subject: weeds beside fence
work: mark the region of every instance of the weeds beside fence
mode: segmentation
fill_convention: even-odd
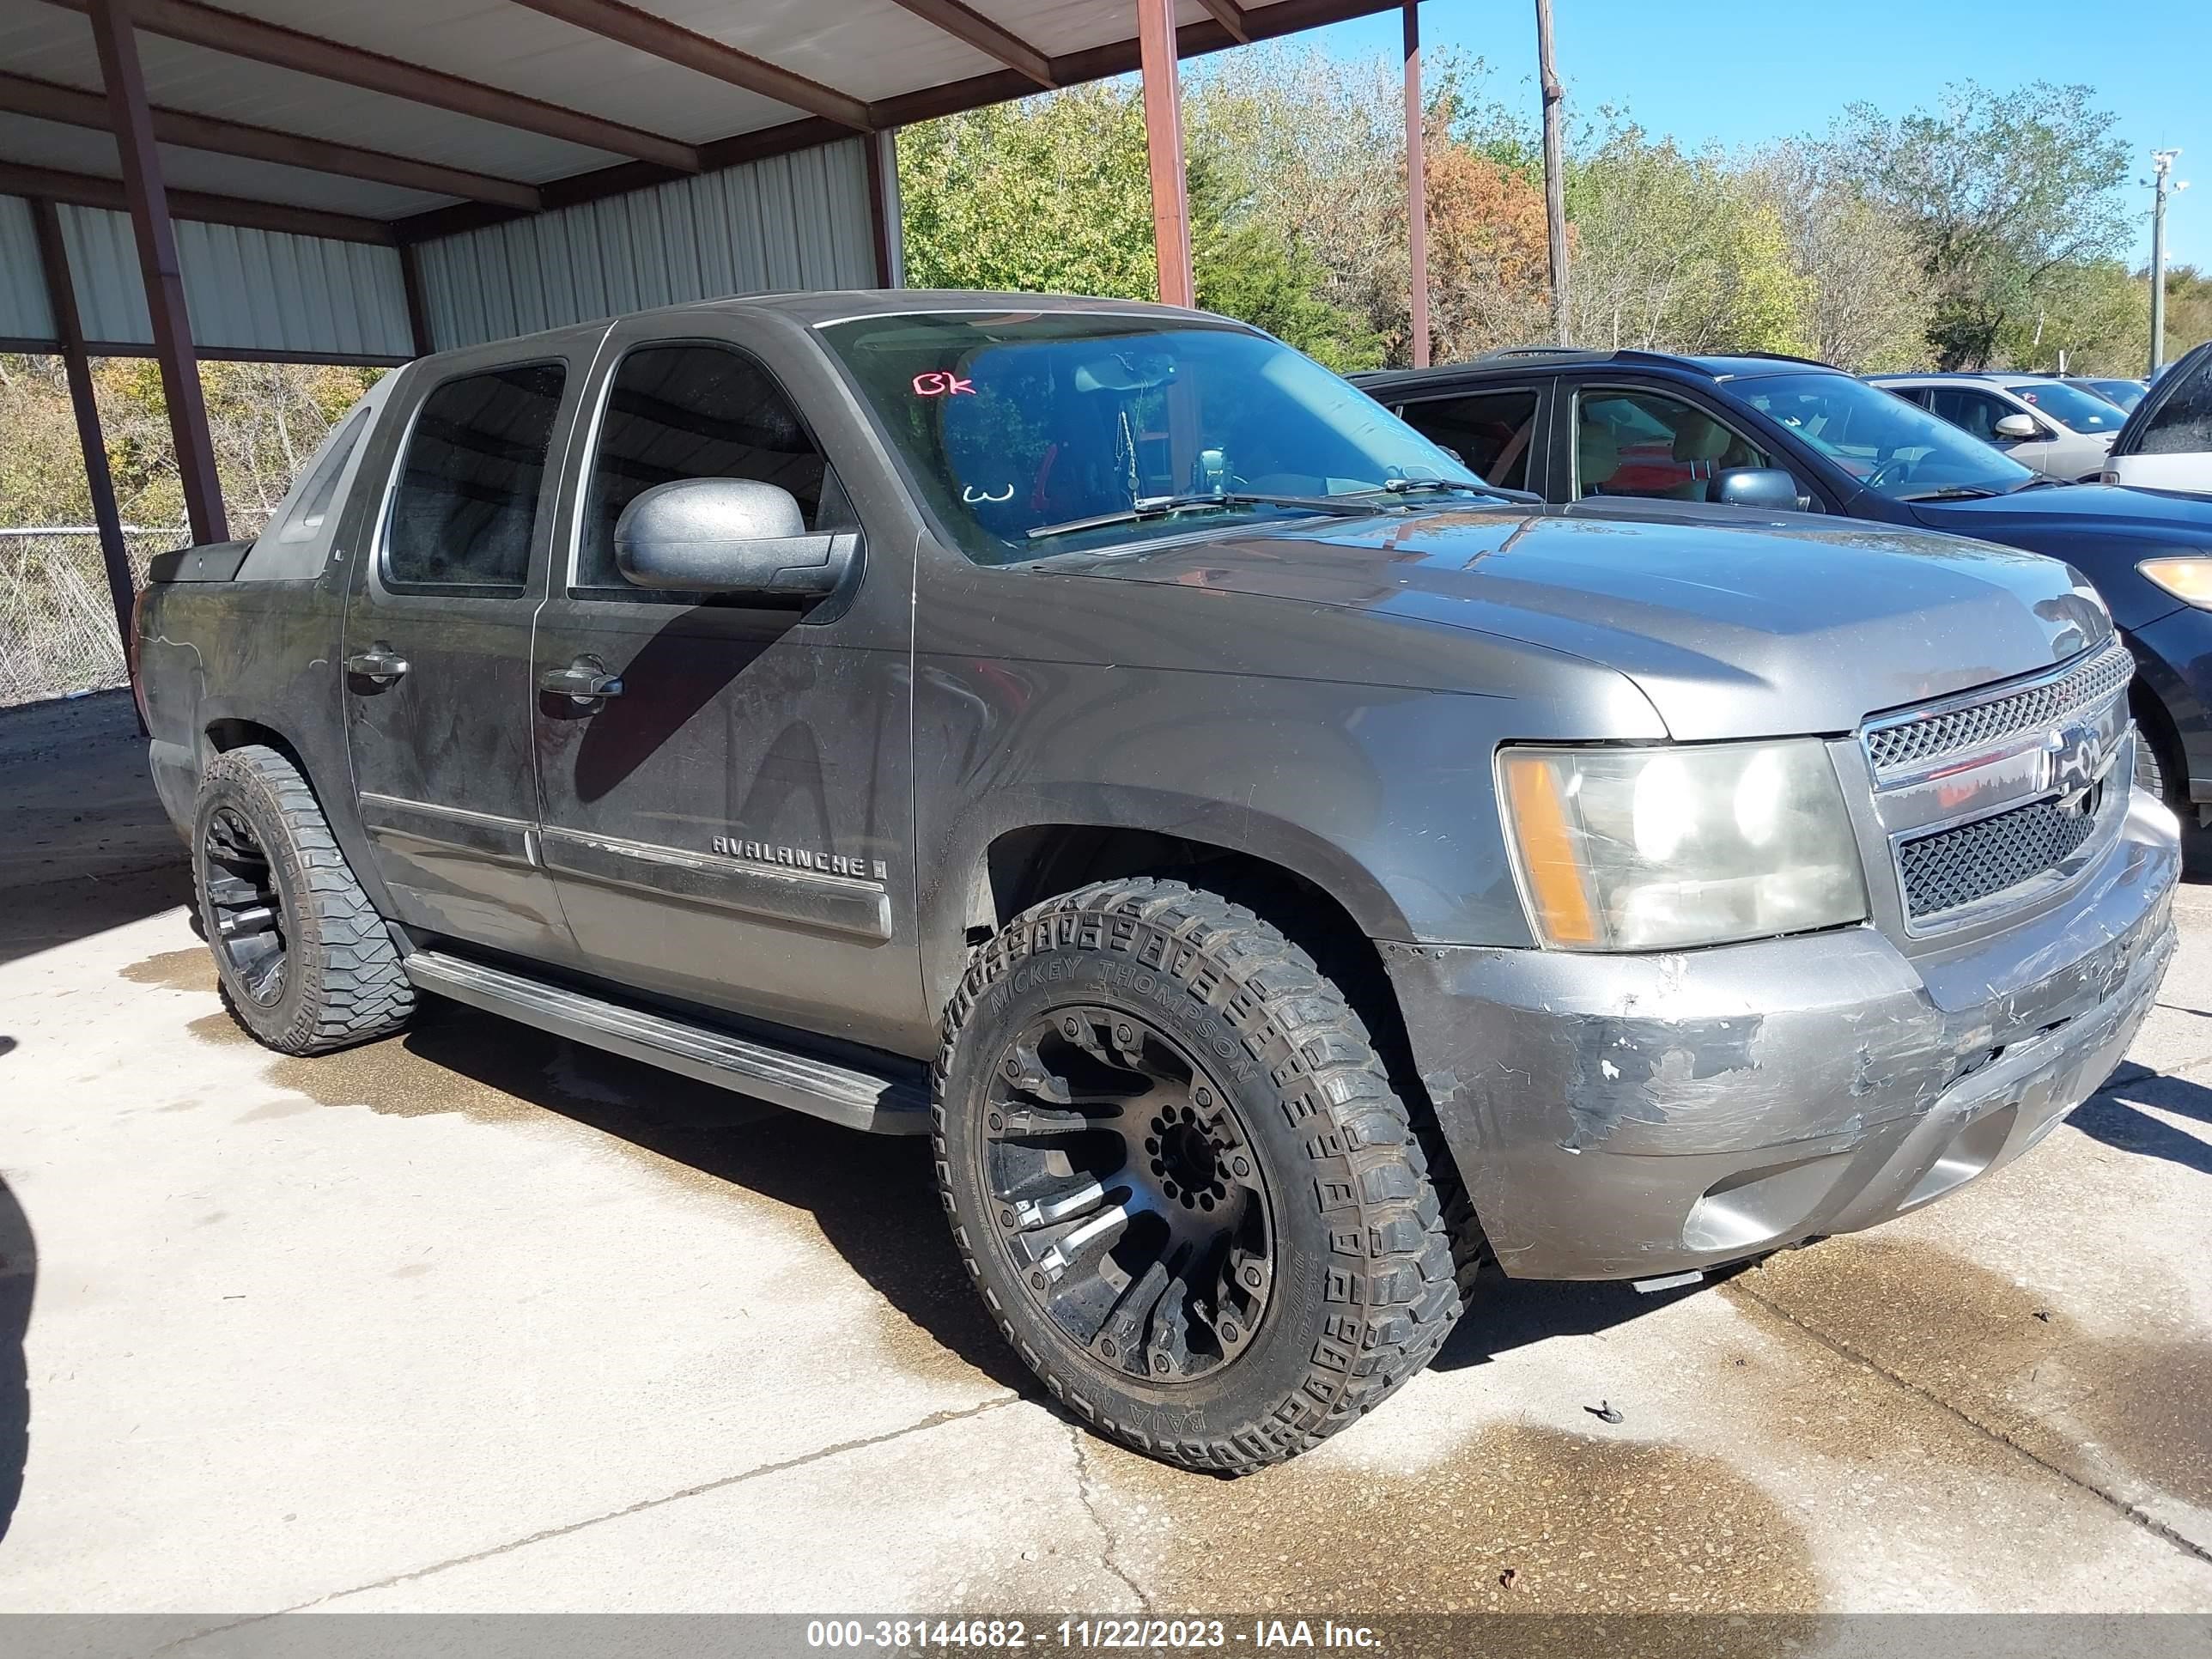
[[[96,533],[72,527],[0,531],[0,708],[76,693],[123,686],[129,678]],[[187,530],[129,527],[125,532],[135,586],[143,585],[150,556],[190,543]]]

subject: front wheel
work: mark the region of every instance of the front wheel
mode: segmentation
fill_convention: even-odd
[[[1127,878],[1051,900],[1017,919],[979,952],[948,1012],[933,1112],[937,1171],[959,1249],[1005,1334],[1054,1394],[1105,1433],[1164,1460],[1197,1469],[1242,1473],[1303,1451],[1377,1404],[1429,1361],[1461,1309],[1451,1252],[1423,1152],[1359,1018],[1305,954],[1250,911],[1178,883]]]

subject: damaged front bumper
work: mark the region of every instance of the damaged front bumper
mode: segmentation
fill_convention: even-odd
[[[1808,1237],[1866,1228],[1931,1200],[2025,1152],[2106,1080],[2148,1011],[2174,946],[2171,901],[2181,860],[2164,810],[2137,796],[2114,843],[2063,902],[2018,927],[1949,955],[1909,956],[1873,927],[1685,952],[1634,957],[1384,943],[1419,1069],[1492,1245],[1507,1273],[1532,1278],[1640,1278],[1718,1265]]]

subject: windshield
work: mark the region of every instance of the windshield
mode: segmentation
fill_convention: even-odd
[[[2096,380],[2082,382],[2087,387],[2108,399],[2124,410],[2132,410],[2146,394],[2146,388],[2140,383],[2125,380]]]
[[[2084,389],[2057,381],[2041,381],[2011,385],[2006,389],[2076,433],[2108,435],[2117,432],[2125,420],[2125,414],[2108,399]]]
[[[2005,494],[2039,476],[1996,449],[1898,396],[1840,373],[1814,372],[1764,376],[1737,382],[1738,395],[1826,455],[1864,485],[1893,499],[1909,499],[1942,492]]]
[[[1253,495],[1323,498],[1382,490],[1395,480],[1440,480],[1484,489],[1469,471],[1361,392],[1289,347],[1236,325],[1083,313],[896,314],[826,325],[819,331],[850,373],[939,519],[969,556],[982,563],[1010,562],[1109,544],[1183,533],[1200,526],[1303,516],[1323,508],[1248,499]],[[1200,503],[1200,517],[1162,514],[1136,524],[1081,525],[1171,497],[1218,495],[1231,501]]]

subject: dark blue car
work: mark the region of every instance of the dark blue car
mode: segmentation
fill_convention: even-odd
[[[2212,501],[2092,484],[2061,485],[1920,408],[1825,364],[1775,356],[1688,356],[1630,349],[1603,353],[1540,348],[1498,354],[1468,365],[1355,376],[1360,385],[1495,484],[1529,490],[1556,504],[1617,496],[1735,505],[1741,511],[1827,514],[1977,538],[2063,559],[2087,577],[2105,600],[2138,662],[2133,712],[2148,742],[2139,745],[2138,782],[2212,823]]]

